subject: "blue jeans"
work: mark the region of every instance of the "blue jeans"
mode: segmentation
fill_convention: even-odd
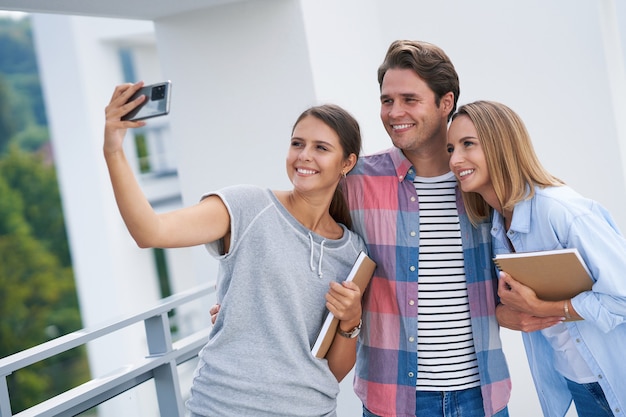
[[[614,416],[607,401],[602,389],[598,383],[580,384],[567,380],[568,387],[573,398],[577,413],[579,417],[612,417]]]
[[[456,391],[431,392],[427,391],[416,391],[416,416],[421,417],[485,417],[480,387]],[[379,417],[368,410],[363,406],[363,417]],[[498,417],[509,417],[508,409],[506,408],[494,415]]]

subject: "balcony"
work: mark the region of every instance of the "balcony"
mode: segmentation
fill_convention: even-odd
[[[199,300],[214,293],[216,284],[212,282],[166,298],[153,308],[94,327],[77,331],[7,357],[0,359],[0,417],[74,416],[84,412],[148,381],[153,381],[160,415],[170,417],[183,417],[185,412],[178,374],[178,366],[195,358],[206,341],[210,329],[206,328],[173,342],[172,327],[169,313],[182,306]],[[107,375],[94,379],[21,412],[17,414],[12,414],[7,378],[12,373],[31,365],[142,322],[144,325],[148,355],[116,370]]]

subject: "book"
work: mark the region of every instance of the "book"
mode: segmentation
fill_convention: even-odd
[[[555,250],[528,252],[520,252],[496,255],[493,260],[499,269],[509,274],[516,280],[533,289],[539,299],[546,301],[557,301],[571,298],[584,291],[590,290],[593,284],[590,271],[576,248],[568,248]]]
[[[321,359],[325,357],[332,343],[340,321],[328,310],[321,329],[311,350],[312,354],[316,357]],[[361,251],[353,265],[345,281],[353,281],[360,289],[363,294],[371,278],[376,267],[375,263],[365,252]]]

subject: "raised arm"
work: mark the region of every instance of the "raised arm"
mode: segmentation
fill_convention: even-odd
[[[122,145],[127,129],[145,126],[145,121],[122,121],[121,117],[146,99],[142,96],[130,103],[126,103],[131,96],[142,87],[144,83],[140,82],[135,84],[125,84],[117,86],[105,111],[106,118],[103,150],[118,208],[131,235],[140,247],[179,247],[192,246],[217,240],[227,235],[230,229],[230,218],[227,210],[220,197],[212,196],[193,206],[162,214],[156,213],[143,193],[125,156]]]

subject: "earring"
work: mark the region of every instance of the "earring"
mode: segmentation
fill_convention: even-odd
[[[344,171],[342,171],[342,174],[343,178],[346,178],[346,172]]]

